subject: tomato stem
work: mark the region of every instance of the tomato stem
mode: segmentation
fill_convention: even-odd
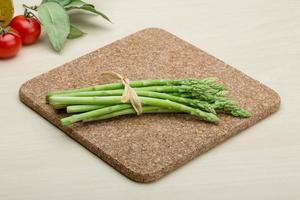
[[[37,6],[36,5],[34,6],[28,6],[24,4],[23,3],[23,7],[26,9],[33,10],[33,11],[37,11]]]
[[[14,35],[18,35],[14,32],[9,30],[10,28],[11,27],[2,28],[0,25],[0,35],[9,33]]]
[[[4,34],[8,33],[9,31],[8,32],[9,27],[5,28],[2,28],[0,25],[0,33],[1,35]]]
[[[29,18],[33,17],[35,18],[40,22],[38,17],[32,12],[29,10],[36,11],[37,11],[37,6],[35,5],[36,6],[31,6],[31,7],[24,4],[23,5],[24,9],[25,7],[24,15],[26,19]]]

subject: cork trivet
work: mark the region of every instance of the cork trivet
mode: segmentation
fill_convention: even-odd
[[[280,98],[276,92],[223,62],[192,45],[161,29],[149,28],[138,32],[52,70],[25,83],[20,89],[20,98],[23,102],[92,152],[129,178],[138,182],[150,182],[158,179],[230,137],[247,128],[278,110],[280,103]],[[243,107],[247,109],[252,113],[252,117],[245,119],[236,118],[226,115],[221,115],[221,122],[217,125],[209,124],[184,114],[147,114],[139,116],[125,116],[104,121],[88,123],[78,123],[68,126],[61,126],[59,119],[64,115],[53,110],[45,101],[46,92],[93,85],[104,83],[99,74],[104,71],[115,71],[132,80],[147,79],[174,79],[216,77],[229,88],[232,97]]]

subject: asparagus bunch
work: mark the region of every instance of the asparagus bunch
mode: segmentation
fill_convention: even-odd
[[[228,97],[229,93],[225,86],[217,82],[216,78],[207,78],[205,79],[164,80],[142,80],[130,82],[130,86],[135,90],[143,107],[142,109],[143,113],[186,113],[195,116],[204,121],[215,123],[219,121],[217,114],[221,112],[229,114],[236,117],[249,117],[250,113],[237,105],[233,100]],[[122,83],[107,84],[57,92],[50,92],[47,96],[47,102],[56,109],[66,109],[66,112],[72,114],[71,116],[61,119],[62,125],[68,125],[80,121],[84,122],[107,119],[123,115],[135,114],[135,110],[131,106],[130,102],[122,102],[122,95],[124,91],[124,87]]]

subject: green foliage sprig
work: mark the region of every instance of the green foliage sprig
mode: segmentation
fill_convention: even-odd
[[[82,36],[86,33],[77,27],[70,23],[70,19],[69,16],[68,11],[73,10],[80,10],[86,12],[90,12],[100,16],[106,20],[111,22],[109,18],[104,14],[96,9],[94,5],[85,2],[80,0],[43,0],[39,6],[34,6],[28,7],[30,6],[23,5],[26,10],[28,9],[33,10],[37,12],[37,17],[41,23],[43,28],[47,34],[50,42],[52,46],[55,51],[60,52],[62,49],[67,39],[74,39]]]

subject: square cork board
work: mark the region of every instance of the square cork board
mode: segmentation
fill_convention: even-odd
[[[155,28],[149,28],[136,33],[63,65],[24,83],[20,89],[20,99],[27,105],[114,168],[132,180],[139,182],[150,182],[158,179],[179,167],[225,140],[263,119],[279,109],[280,99],[276,92],[232,67],[192,45],[163,30]],[[240,105],[252,113],[252,117],[245,119],[236,118],[226,115],[220,115],[221,120],[218,125],[206,123],[185,114],[147,114],[140,116],[125,116],[109,120],[89,123],[78,123],[68,126],[62,126],[59,120],[62,116],[45,103],[45,95],[50,91],[62,90],[70,88],[75,88],[105,83],[99,75],[104,71],[115,71],[132,80],[145,79],[176,79],[193,78],[216,77],[227,86],[231,93],[231,97],[235,99]]]

